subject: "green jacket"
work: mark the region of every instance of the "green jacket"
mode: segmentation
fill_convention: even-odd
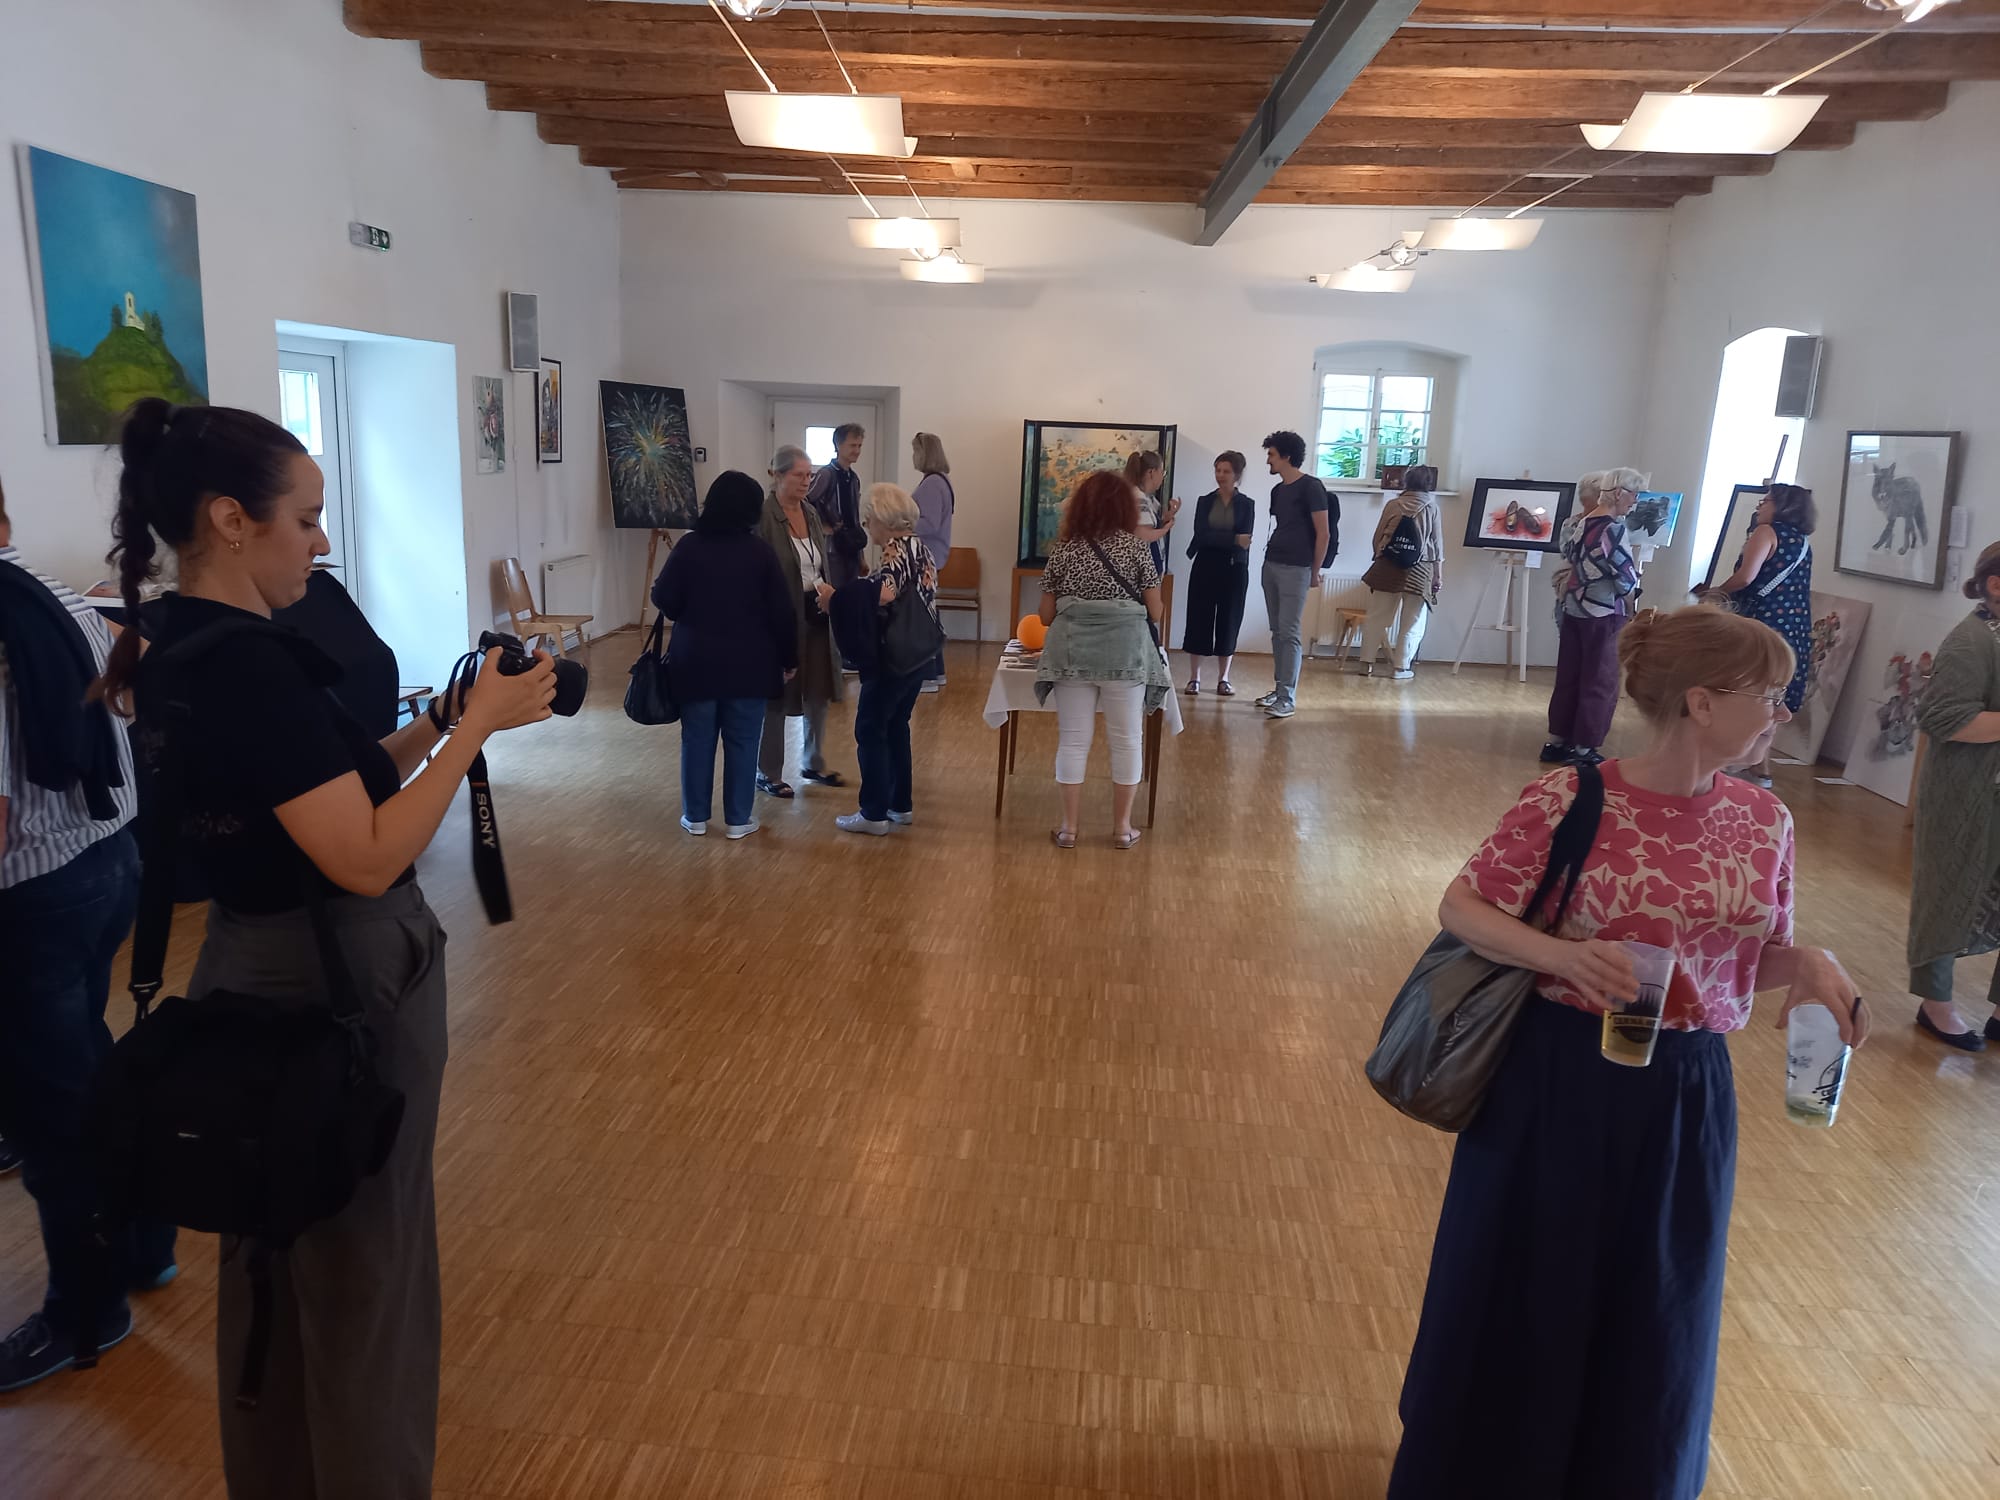
[[[1170,687],[1166,665],[1148,630],[1146,608],[1133,599],[1097,600],[1066,596],[1058,599],[1056,620],[1050,625],[1040,660],[1035,689],[1038,701],[1045,702],[1057,681],[1145,682],[1145,710],[1149,713],[1159,709]]]
[[[1984,953],[2000,947],[2000,783],[2000,743],[1978,744],[1956,743],[1950,739],[1981,712],[2000,710],[2000,632],[1976,611],[1951,631],[1934,656],[1934,674],[1922,694],[1917,711],[1919,726],[1929,741],[1918,781],[1915,853],[1907,960],[1913,969],[1947,956]]]

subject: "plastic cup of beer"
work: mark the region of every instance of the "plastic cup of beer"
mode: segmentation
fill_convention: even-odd
[[[1851,1049],[1840,1037],[1837,1020],[1830,1010],[1820,1005],[1800,1005],[1788,1017],[1786,1110],[1789,1118],[1801,1126],[1826,1128],[1834,1124]]]
[[[1607,1060],[1629,1067],[1649,1066],[1657,1041],[1664,1005],[1675,964],[1673,951],[1649,944],[1628,941],[1622,944],[1633,965],[1637,981],[1637,995],[1625,1005],[1605,1012],[1602,1019],[1601,1052]]]

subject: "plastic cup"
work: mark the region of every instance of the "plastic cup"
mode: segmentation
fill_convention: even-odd
[[[1801,1005],[1792,1011],[1788,1020],[1786,1087],[1787,1117],[1800,1126],[1826,1128],[1834,1124],[1851,1049],[1840,1039],[1837,1020],[1831,1011],[1820,1005]]]
[[[1666,996],[1676,962],[1673,951],[1649,944],[1628,941],[1622,945],[1631,959],[1638,983],[1638,996],[1625,1006],[1605,1012],[1602,1022],[1601,1053],[1608,1060],[1627,1067],[1649,1066],[1657,1041]]]

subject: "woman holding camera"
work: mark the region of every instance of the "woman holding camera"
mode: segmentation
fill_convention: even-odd
[[[121,635],[101,686],[115,707],[136,705],[140,744],[156,773],[169,735],[182,768],[182,825],[166,834],[194,852],[213,898],[189,997],[224,989],[311,1008],[330,1004],[328,983],[304,904],[309,884],[318,889],[376,1045],[381,1080],[405,1095],[405,1113],[386,1165],[336,1214],[312,1225],[270,1268],[271,1312],[260,1400],[253,1409],[234,1402],[253,1315],[249,1244],[222,1238],[217,1329],[224,1471],[232,1500],[348,1495],[414,1500],[430,1495],[438,1397],[441,1312],[431,1162],[446,1047],[443,932],[415,883],[412,862],[431,840],[474,759],[492,733],[548,717],[556,683],[546,654],[522,675],[503,676],[490,652],[450,736],[427,716],[376,742],[343,711],[327,690],[339,671],[317,648],[269,618],[304,595],[314,559],[325,554],[322,474],[291,433],[253,412],[144,399],[131,410],[124,428],[114,556],[127,608],[136,612],[141,584],[156,573],[158,542],[176,554],[180,591],[165,595],[151,653],[142,664],[138,632]],[[162,657],[200,632],[207,647]]]
[[[783,778],[787,718],[804,717],[801,771],[802,780],[836,788],[846,785],[843,776],[826,768],[823,747],[827,709],[842,687],[841,665],[833,641],[830,621],[818,603],[817,584],[829,578],[827,537],[819,513],[804,501],[814,476],[811,461],[802,448],[787,444],[776,451],[770,471],[772,484],[756,533],[769,547],[788,576],[796,580],[793,598],[798,645],[798,670],[766,711],[761,739],[757,787],[766,794],[786,800],[795,792]]]

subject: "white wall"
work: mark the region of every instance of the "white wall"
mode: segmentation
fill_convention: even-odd
[[[414,44],[356,38],[343,28],[340,0],[213,0],[167,5],[125,0],[0,0],[0,135],[190,191],[198,202],[211,399],[276,415],[275,322],[283,319],[430,340],[457,348],[456,441],[463,487],[465,587],[474,616],[492,596],[491,559],[517,552],[534,575],[541,557],[588,551],[599,559],[599,627],[635,618],[644,540],[614,535],[604,488],[595,381],[619,374],[617,198],[605,172],[579,167],[573,150],[540,144],[529,117],[489,113],[478,85],[440,81],[422,73]],[[47,447],[19,206],[10,163],[0,201],[0,463],[20,544],[43,568],[86,582],[102,574],[116,466],[98,449]],[[508,380],[511,463],[503,475],[475,474],[470,415],[473,377],[505,372],[502,292],[539,292],[545,352],[565,360],[567,450],[561,467],[536,468],[528,377]],[[390,228],[395,248],[380,255],[347,244],[351,218]],[[440,669],[406,663],[405,676]]]
[[[1787,154],[1765,178],[1719,179],[1713,195],[1685,201],[1673,212],[1663,301],[1652,356],[1653,387],[1642,449],[1656,488],[1694,490],[1699,482],[1724,345],[1759,326],[1783,325],[1826,337],[1816,414],[1806,425],[1797,482],[1813,487],[1822,517],[1815,545],[1815,587],[1870,602],[1874,612],[1822,755],[1844,761],[1892,654],[1930,649],[1969,608],[1953,579],[1941,594],[1835,572],[1833,559],[1846,433],[1850,430],[1957,430],[1963,433],[1958,504],[1971,508],[1971,553],[2000,536],[2000,416],[1995,407],[1995,358],[2000,349],[2000,303],[1993,277],[2000,216],[2000,83],[1954,84],[1948,108],[1930,122],[1866,125],[1845,151]],[[1693,550],[1678,541],[1649,574],[1648,593],[1659,602],[1681,598]]]
[[[1233,447],[1252,455],[1251,493],[1269,492],[1257,444],[1274,427],[1312,435],[1314,349],[1353,340],[1397,339],[1465,357],[1453,455],[1441,462],[1448,487],[1468,490],[1477,475],[1571,479],[1584,470],[1628,461],[1638,444],[1644,365],[1635,352],[1653,326],[1666,215],[1585,213],[1554,217],[1528,253],[1431,257],[1405,296],[1320,293],[1304,280],[1386,246],[1412,217],[1406,210],[1252,209],[1217,249],[1191,247],[1189,211],[1131,206],[966,202],[951,209],[965,221],[966,255],[991,267],[983,287],[930,286],[901,281],[891,253],[852,248],[843,224],[856,205],[837,199],[636,193],[621,198],[626,364],[632,378],[686,387],[693,441],[711,451],[702,482],[725,466],[761,474],[768,457],[762,429],[744,433],[727,382],[900,387],[902,431],[936,431],[950,452],[959,507],[953,542],[978,548],[984,562],[988,636],[1003,635],[1017,531],[1024,419],[1174,422],[1181,428],[1176,490],[1189,501],[1210,488],[1214,453]],[[1449,659],[1492,563],[1449,546],[1446,599],[1427,652]],[[1372,515],[1344,519],[1343,567],[1361,571]],[[1536,588],[1531,616],[1535,660],[1554,660],[1546,591]],[[1261,595],[1253,583],[1244,649],[1269,649]],[[1447,534],[1462,536],[1469,496],[1444,502]],[[1500,637],[1484,633],[1478,655],[1498,660]],[[913,482],[905,450],[894,457],[904,484]]]

